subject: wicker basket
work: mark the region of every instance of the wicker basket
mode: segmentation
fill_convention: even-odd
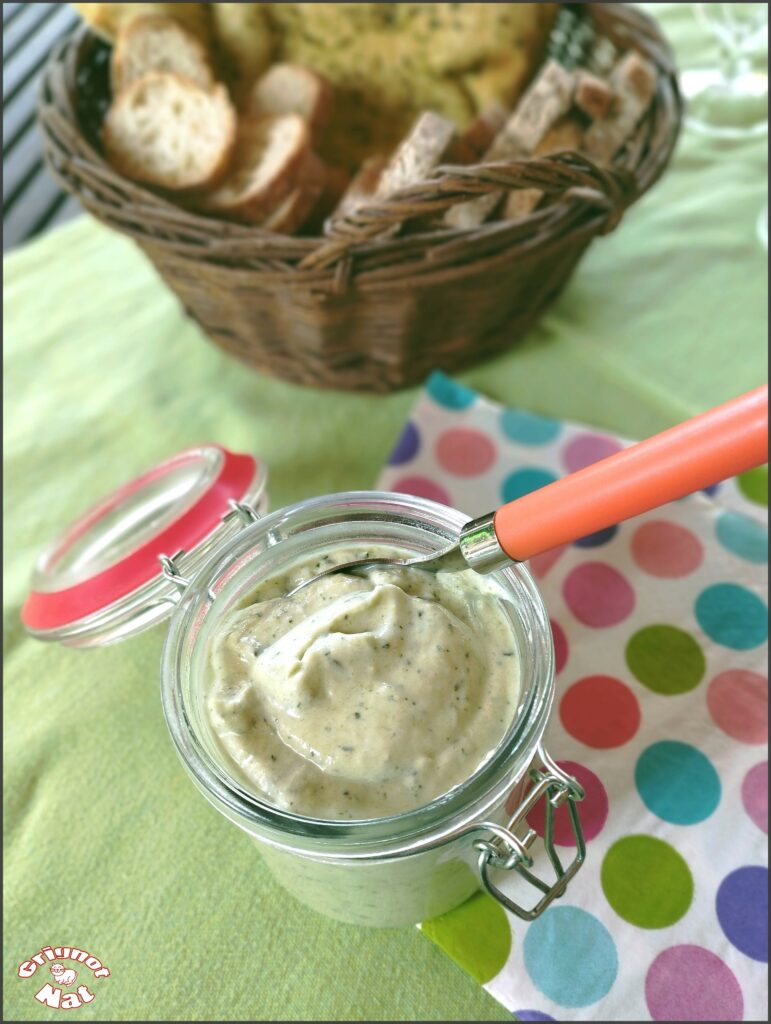
[[[510,346],[527,331],[561,290],[593,236],[613,230],[627,207],[657,180],[670,158],[680,126],[682,106],[669,47],[653,21],[632,7],[615,4],[586,4],[598,32],[610,38],[621,51],[636,48],[654,62],[660,72],[657,94],[645,118],[611,167],[600,168],[575,153],[496,164],[440,168],[430,179],[359,211],[333,239],[283,236],[194,214],[119,175],[105,161],[99,149],[99,126],[109,97],[104,44],[85,28],[65,42],[51,58],[43,75],[39,114],[47,158],[56,177],[100,220],[135,239],[188,312],[216,344],[261,371],[306,385],[386,392],[421,381],[433,368],[456,370]],[[551,197],[548,205],[519,221],[490,223],[474,230],[434,230],[395,236],[401,224],[488,191],[537,187]],[[89,86],[77,92],[85,73]]]

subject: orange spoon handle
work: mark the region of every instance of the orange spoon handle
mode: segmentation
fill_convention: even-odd
[[[768,389],[767,384],[501,507],[494,515],[494,527],[499,543],[509,557],[520,562],[549,549],[571,542],[762,464],[768,461]]]

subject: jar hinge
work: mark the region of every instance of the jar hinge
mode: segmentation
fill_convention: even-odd
[[[179,593],[183,593],[192,581],[182,573],[179,562],[187,553],[181,549],[172,556],[163,555],[157,556],[162,568],[162,576],[176,587]],[[260,513],[251,505],[245,502],[240,502],[232,499],[228,499],[229,511],[222,516],[222,522],[227,523],[238,520],[244,528],[261,519]],[[211,602],[215,599],[215,593],[211,589],[206,593]]]
[[[563,895],[569,881],[576,873],[585,859],[585,842],[576,804],[584,797],[584,792],[576,781],[562,772],[547,755],[541,754],[547,768],[531,770],[532,787],[505,827],[494,823],[484,822],[473,826],[473,831],[491,832],[494,836],[476,840],[473,845],[479,852],[478,866],[484,888],[510,911],[526,921],[531,921],[540,915],[553,900]],[[546,882],[532,871],[534,861],[530,851],[538,835],[530,826],[522,838],[514,834],[542,798],[545,806],[544,847],[556,875],[556,881]],[[503,893],[489,877],[492,868],[506,871],[513,870],[543,894],[535,906],[528,910]],[[554,842],[554,815],[556,810],[566,804],[576,847],[576,853],[571,863],[564,868]]]

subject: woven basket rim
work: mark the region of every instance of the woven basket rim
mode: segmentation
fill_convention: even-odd
[[[645,117],[635,137],[609,167],[599,167],[582,154],[567,152],[545,157],[462,166],[442,165],[422,182],[361,208],[334,237],[293,237],[198,214],[117,173],[83,135],[75,108],[75,81],[80,59],[98,35],[83,25],[51,54],[40,79],[39,116],[46,158],[53,173],[96,216],[142,242],[194,259],[235,266],[277,277],[283,284],[336,292],[345,290],[355,277],[357,287],[398,287],[400,282],[437,271],[447,275],[456,263],[494,258],[496,251],[510,254],[512,244],[531,254],[585,233],[607,233],[617,225],[625,210],[659,178],[672,154],[682,119],[682,105],[671,48],[653,18],[628,4],[586,4],[601,33],[612,37],[621,49],[637,48],[658,67],[659,77],[654,105],[659,116]],[[444,210],[457,202],[490,192],[534,187],[560,199],[514,222],[491,221],[476,228],[437,230],[388,238],[377,237],[387,229],[423,212]]]

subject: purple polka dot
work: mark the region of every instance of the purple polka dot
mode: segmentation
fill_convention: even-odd
[[[389,465],[401,465],[411,460],[416,455],[420,448],[420,435],[418,429],[412,422],[408,422],[405,427],[394,449],[391,454],[389,461]]]
[[[562,460],[568,472],[575,472],[621,450],[623,446],[619,441],[606,435],[585,433],[574,437],[565,447],[562,453]]]
[[[751,768],[747,773],[742,784],[742,801],[747,814],[757,827],[766,834],[768,833],[768,762],[764,761]]]
[[[747,866],[735,870],[724,879],[717,893],[716,906],[717,915],[722,929],[729,941],[741,952],[752,959],[763,962],[768,961],[768,869],[760,866]]]
[[[451,497],[443,487],[429,478],[419,475],[408,475],[400,478],[392,484],[392,491],[398,493],[405,493],[429,499],[448,506],[452,505]]]
[[[620,623],[630,615],[635,605],[635,593],[627,579],[612,567],[600,562],[588,562],[575,567],[564,580],[563,595],[568,606],[577,619],[585,625],[594,628],[608,627]]]
[[[618,526],[614,525],[586,536],[575,541],[576,546],[584,548],[592,548],[601,546],[609,542],[616,534],[618,530]]]
[[[542,1022],[555,1021],[555,1018],[538,1010],[524,1009],[522,1010],[515,1010],[514,1015],[519,1021],[528,1022]]]
[[[666,949],[656,957],[648,971],[645,984],[646,1001],[653,1021],[739,1021],[743,1019],[743,996],[738,981],[729,967],[715,954],[699,946],[684,944]]]
[[[604,785],[594,772],[582,765],[572,761],[562,760],[557,763],[567,774],[575,778],[584,789],[585,797],[580,803],[579,812],[585,841],[590,841],[600,834],[607,821],[609,810],[609,801]],[[557,845],[568,847],[576,847],[575,839],[567,805],[562,805],[554,814],[553,828],[554,840]],[[527,822],[543,838],[545,829],[545,809],[543,801],[539,801],[528,816]]]

